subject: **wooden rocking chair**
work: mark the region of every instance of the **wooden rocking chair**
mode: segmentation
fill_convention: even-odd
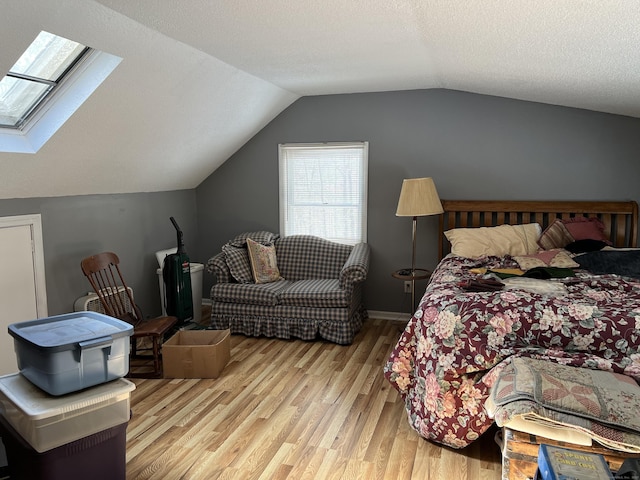
[[[134,328],[131,343],[130,359],[153,359],[153,371],[149,373],[129,373],[129,377],[157,378],[162,376],[161,347],[164,338],[177,323],[177,318],[173,316],[163,316],[148,320],[144,320],[141,311],[134,301],[132,291],[126,284],[119,268],[119,258],[114,252],[104,252],[82,259],[81,268],[99,299],[105,310],[106,314],[130,323]],[[140,348],[151,351],[152,355],[138,355],[138,339],[148,338],[151,342],[151,348]]]

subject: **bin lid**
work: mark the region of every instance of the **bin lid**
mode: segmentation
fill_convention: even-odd
[[[9,334],[16,339],[21,340],[37,348],[51,352],[67,350],[80,343],[101,340],[111,340],[125,336],[131,336],[133,332],[133,326],[126,322],[97,312],[82,311],[23,322],[8,325]]]
[[[0,377],[0,392],[5,396],[16,406],[33,420],[39,420],[59,415],[64,413],[78,411],[93,405],[106,404],[112,402],[114,398],[133,391],[136,387],[131,381],[121,378],[80,391],[60,396],[51,396],[33,384],[20,374],[16,373]]]

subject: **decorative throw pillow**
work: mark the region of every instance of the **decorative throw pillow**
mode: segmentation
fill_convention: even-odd
[[[274,245],[263,245],[254,241],[250,238],[246,239],[254,280],[256,284],[265,283],[269,283],[283,279],[280,275],[277,265],[276,253]]]
[[[254,282],[247,248],[236,247],[226,243],[222,248],[225,258],[225,260],[232,276],[238,283],[252,283]]]
[[[256,242],[266,245],[273,243],[278,237],[279,239],[279,234],[274,233],[266,231],[258,231],[254,232],[245,232],[238,235],[235,238],[228,242],[228,244],[237,247],[245,247],[247,238],[250,238]]]
[[[545,229],[541,235],[538,241],[539,246],[544,250],[550,250],[559,248],[563,248],[574,241],[574,239],[569,232],[562,220],[557,219]]]
[[[562,249],[552,249],[554,250],[542,251],[532,255],[516,256],[512,257],[519,265],[522,270],[529,270],[533,268],[542,267],[571,268],[578,268],[580,265],[574,261],[568,253]]]
[[[587,239],[603,241],[609,245],[611,245],[611,243],[604,232],[604,225],[602,221],[595,217],[572,217],[574,218],[562,220],[567,230],[573,238],[573,240],[580,240]]]
[[[446,231],[445,235],[451,243],[451,254],[469,258],[477,258],[485,256],[525,255],[535,253],[538,249],[537,243],[542,227],[537,223],[519,225],[502,225],[494,227],[459,228]]]

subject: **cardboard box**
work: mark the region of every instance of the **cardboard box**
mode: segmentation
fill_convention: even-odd
[[[218,378],[230,358],[230,330],[184,330],[178,332],[163,344],[162,351],[164,378]]]

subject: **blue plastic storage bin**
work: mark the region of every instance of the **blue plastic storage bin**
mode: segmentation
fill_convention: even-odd
[[[133,333],[133,327],[128,323],[100,313],[84,311],[11,324],[8,328],[9,333],[14,339],[14,344],[19,371],[30,381],[51,395],[61,395],[80,390],[125,376],[129,370],[130,337]]]

